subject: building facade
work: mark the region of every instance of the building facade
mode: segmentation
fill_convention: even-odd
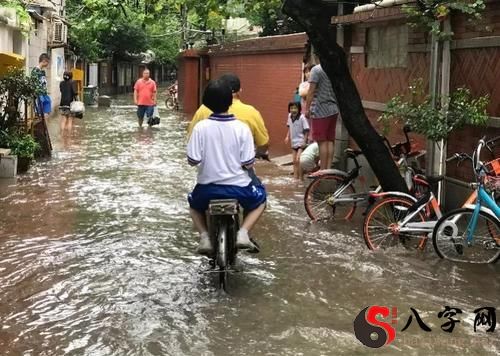
[[[48,85],[49,96],[51,96],[54,110],[59,105],[60,97],[59,84],[63,79],[64,70],[72,70],[72,64],[66,50],[67,48],[67,37],[68,27],[65,19],[66,13],[66,0],[60,0],[53,1],[43,0],[30,0],[28,3],[28,10],[32,19],[32,27],[30,32],[28,41],[29,53],[27,57],[27,65],[29,70],[38,65],[39,54],[46,53],[51,57],[51,64],[47,71]]]

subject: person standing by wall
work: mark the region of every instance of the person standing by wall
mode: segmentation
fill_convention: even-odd
[[[48,83],[47,78],[46,69],[50,63],[50,59],[47,53],[42,53],[39,57],[39,64],[33,69],[31,74],[39,81],[41,92],[36,102],[35,107],[35,111],[37,115],[41,118],[48,118],[52,110],[52,100],[48,94],[47,83]]]
[[[138,79],[134,86],[134,103],[138,106],[137,113],[139,126],[142,127],[145,114],[147,116],[148,120],[153,117],[154,112],[154,108],[156,104],[157,100],[157,88],[156,84],[154,80],[150,78],[150,71],[146,67],[142,74],[142,78]]]
[[[306,102],[309,89],[310,86],[309,81],[311,68],[315,66],[311,64],[307,64],[304,68],[303,73],[304,77],[304,81],[300,84],[298,89],[298,93],[300,97],[300,101],[302,108],[303,112],[301,113],[305,113],[307,102]],[[311,125],[311,122],[308,123]]]
[[[65,71],[63,75],[63,80],[60,84],[61,99],[59,108],[61,117],[60,126],[61,133],[62,135],[66,132],[70,133],[72,128],[73,120],[70,110],[70,106],[73,101],[77,100],[77,94],[76,83],[72,79],[73,76],[71,72]]]
[[[310,85],[306,102],[306,109],[305,116],[312,119],[312,139],[318,143],[320,155],[320,170],[330,169],[333,160],[336,123],[339,112],[335,95],[333,91],[331,83],[327,75],[320,65],[315,65],[311,70],[309,81]]]
[[[299,85],[298,91],[298,95],[300,99],[300,103],[302,108],[302,114],[305,114],[307,103],[307,96],[309,91],[310,83],[309,85],[310,72],[312,68],[315,66],[311,64],[307,64],[304,66],[303,73],[303,77],[304,81]],[[312,135],[308,135],[308,144],[312,143],[313,142]],[[307,118],[307,119],[309,127],[311,128],[312,126],[311,117]]]
[[[288,133],[285,139],[285,144],[291,144],[295,179],[303,180],[302,170],[300,168],[300,156],[307,144],[309,132],[309,126],[307,120],[303,114],[301,114],[301,106],[299,102],[289,102],[288,109],[289,114],[287,120]]]

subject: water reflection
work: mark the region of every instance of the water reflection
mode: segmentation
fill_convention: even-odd
[[[187,207],[186,196],[194,185],[195,171],[185,163],[184,138],[186,123],[178,117],[163,111],[161,127],[138,129],[133,107],[123,97],[111,108],[102,111],[91,109],[83,120],[76,122],[73,134],[66,141],[53,136],[55,150],[53,159],[39,164],[26,175],[9,182],[0,182],[0,354],[13,355],[301,355],[421,354],[430,353],[444,355],[459,353],[492,355],[500,353],[498,334],[473,333],[471,311],[478,307],[490,305],[498,307],[500,288],[499,267],[456,265],[438,259],[431,249],[421,256],[397,249],[375,254],[366,249],[359,233],[360,217],[344,225],[309,224],[302,206],[302,188],[294,183],[289,174],[268,163],[259,163],[258,170],[270,192],[269,207],[255,233],[264,248],[259,255],[242,255],[240,265],[244,272],[231,276],[232,296],[215,293],[210,276],[199,273],[206,266],[203,259],[193,253],[196,245]],[[415,329],[399,334],[394,345],[378,351],[367,349],[353,337],[352,321],[362,308],[374,304],[398,306],[402,320],[414,306],[432,327],[435,340]],[[452,335],[443,334],[437,314],[446,304],[466,310],[465,319]],[[51,132],[58,132],[58,122],[51,121]]]

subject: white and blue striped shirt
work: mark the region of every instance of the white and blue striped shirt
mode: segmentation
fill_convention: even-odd
[[[312,118],[326,118],[338,114],[337,100],[332,88],[330,80],[320,65],[316,65],[311,69],[309,83],[313,83],[316,84],[316,88],[310,111]]]

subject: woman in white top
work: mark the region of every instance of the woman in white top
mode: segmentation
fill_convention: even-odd
[[[306,104],[306,100],[309,90],[310,83],[309,82],[310,73],[311,69],[314,66],[311,64],[307,64],[304,68],[303,72],[304,80],[299,86],[298,91],[298,93],[301,98],[301,102],[302,114],[306,113],[305,112]],[[309,127],[311,127],[311,118],[306,119],[308,120]],[[312,143],[311,137],[310,135],[308,138],[308,143]]]

